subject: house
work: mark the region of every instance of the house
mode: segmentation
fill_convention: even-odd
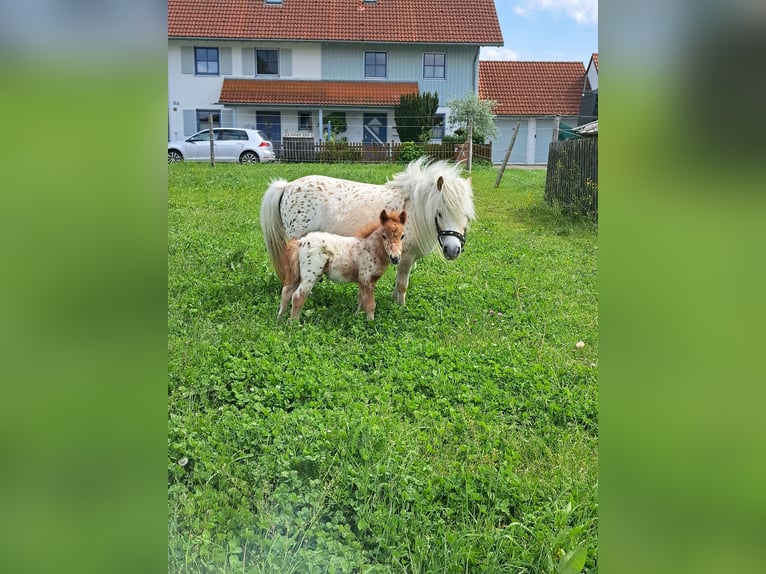
[[[598,119],[598,53],[593,53],[587,68],[584,80],[582,100],[580,110],[580,116],[578,121],[578,125],[586,124]]]
[[[434,119],[434,137],[443,136],[449,114],[446,102],[477,92],[479,83],[479,48],[504,44],[493,0],[230,0],[168,0],[168,139],[182,138],[206,127],[211,113],[214,125],[262,129],[279,149],[283,134],[305,134],[317,139],[325,137],[328,119],[346,127],[338,136],[352,141],[379,142],[398,141],[393,111],[402,94],[436,91],[440,103]]]
[[[547,164],[548,146],[553,139],[558,120],[560,129],[572,128],[578,125],[585,69],[582,62],[481,61],[479,67],[479,98],[497,101],[497,105],[493,111],[499,135],[492,139],[492,163],[502,162],[518,121],[522,120],[509,162],[515,164]]]

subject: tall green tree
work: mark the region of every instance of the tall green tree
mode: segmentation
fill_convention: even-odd
[[[436,93],[426,92],[422,94],[407,94],[400,96],[400,103],[394,107],[395,120],[400,141],[405,142],[409,141],[422,143],[427,142],[430,137],[433,125],[433,119],[438,107],[438,97]]]

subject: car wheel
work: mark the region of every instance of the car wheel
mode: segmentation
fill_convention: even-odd
[[[245,151],[247,152],[242,153],[240,157],[240,163],[257,163],[260,161],[258,156],[255,152],[249,151]]]
[[[169,150],[168,153],[168,163],[175,163],[181,161],[183,161],[183,157],[181,153],[176,150]]]

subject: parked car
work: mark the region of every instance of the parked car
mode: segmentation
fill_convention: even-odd
[[[236,128],[213,128],[214,161],[225,162],[255,163],[275,161],[275,156],[272,144],[262,131]],[[183,140],[168,142],[168,164],[180,161],[210,161],[210,139],[209,130],[205,129]]]

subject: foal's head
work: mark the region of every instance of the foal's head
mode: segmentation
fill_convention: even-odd
[[[402,241],[404,238],[404,227],[407,215],[405,211],[397,212],[396,211],[388,212],[384,209],[380,215],[380,220],[382,227],[382,237],[384,246],[391,263],[395,265],[399,263],[402,252]]]

